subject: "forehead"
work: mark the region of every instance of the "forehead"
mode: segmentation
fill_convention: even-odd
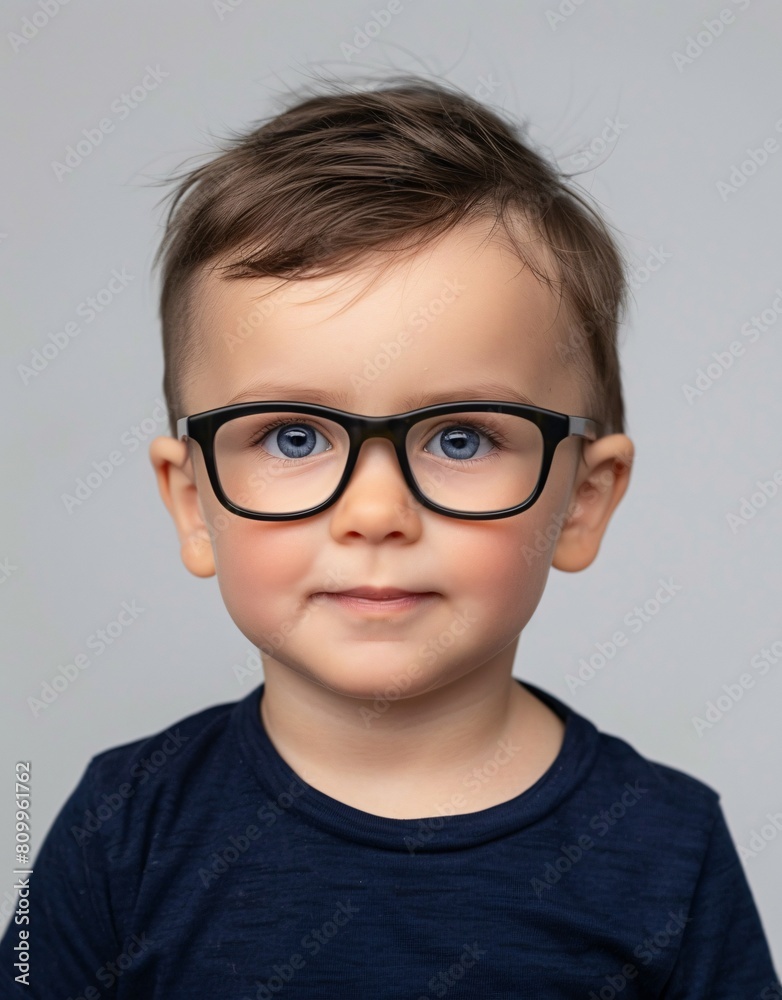
[[[579,390],[557,350],[563,324],[559,296],[533,274],[500,238],[488,236],[492,224],[481,220],[451,231],[413,253],[392,262],[381,252],[369,253],[360,266],[334,275],[296,281],[257,278],[224,280],[215,271],[204,276],[196,292],[194,333],[204,343],[203,363],[186,386],[187,412],[193,413],[246,400],[281,399],[321,402],[356,412],[379,415],[414,408],[422,390],[445,399],[512,398],[508,389],[540,406],[578,412]]]

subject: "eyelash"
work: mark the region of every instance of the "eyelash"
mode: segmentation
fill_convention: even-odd
[[[495,429],[490,429],[483,424],[473,421],[466,420],[461,423],[456,422],[446,423],[436,428],[432,432],[432,438],[441,431],[449,427],[454,427],[467,426],[480,432],[485,435],[494,447],[501,448],[507,446],[507,441],[503,435]],[[446,457],[445,461],[452,461],[458,464],[463,464],[456,460],[450,459]],[[471,459],[467,461],[479,461],[489,456],[482,456],[482,459]],[[441,456],[437,456],[441,461]]]
[[[484,425],[473,421],[463,421],[464,425],[469,426],[485,435],[494,447],[501,448],[507,445],[507,440],[499,431],[490,429]],[[281,418],[267,425],[250,440],[249,446],[254,447],[276,428],[297,423],[289,418]],[[300,460],[292,460],[284,458],[276,458],[277,462],[282,465],[292,464],[299,464]],[[447,426],[457,427],[462,425],[455,422],[450,425],[446,423],[432,432],[432,437]],[[465,464],[445,456],[444,460],[458,464]],[[470,459],[467,461],[480,461],[483,459]],[[325,433],[320,429],[321,434],[326,437]],[[444,457],[436,456],[442,461]],[[302,421],[309,424],[309,421]]]
[[[265,427],[250,439],[248,447],[253,448],[262,440],[275,429],[280,427],[297,423],[289,418],[280,418],[270,424],[263,426]],[[292,460],[285,458],[275,457],[276,462],[280,465],[284,466],[288,465],[299,464],[301,460]],[[324,437],[326,436],[322,430],[319,431]]]

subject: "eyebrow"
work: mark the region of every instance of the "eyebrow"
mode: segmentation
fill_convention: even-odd
[[[422,391],[410,393],[399,400],[403,412],[441,403],[483,399],[506,400],[528,405],[535,405],[532,400],[517,389],[492,380],[478,379],[465,386],[437,391]],[[307,402],[347,409],[352,405],[350,395],[344,390],[328,390],[316,387],[268,381],[255,382],[222,405],[248,401],[261,402],[274,400]]]

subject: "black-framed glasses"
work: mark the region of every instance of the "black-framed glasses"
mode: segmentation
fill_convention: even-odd
[[[545,485],[557,445],[572,434],[592,441],[600,436],[600,426],[592,419],[506,401],[469,400],[428,406],[396,415],[369,417],[316,404],[288,401],[241,402],[177,419],[177,438],[194,440],[200,445],[211,486],[221,504],[233,513],[258,520],[285,521],[316,515],[336,502],[347,485],[363,442],[377,436],[392,441],[409,492],[424,506],[443,515],[463,519],[498,519],[518,514],[535,504]]]

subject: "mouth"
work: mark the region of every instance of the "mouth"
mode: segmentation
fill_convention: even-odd
[[[337,596],[362,598],[372,600],[392,600],[414,596],[420,596],[424,593],[433,593],[431,592],[425,592],[411,591],[393,587],[377,587],[364,586],[338,592],[330,592]]]
[[[410,591],[392,587],[360,587],[338,592],[323,592],[312,596],[321,600],[325,599],[329,602],[348,610],[367,612],[384,612],[408,610],[422,605],[438,595],[434,592],[422,592]]]

